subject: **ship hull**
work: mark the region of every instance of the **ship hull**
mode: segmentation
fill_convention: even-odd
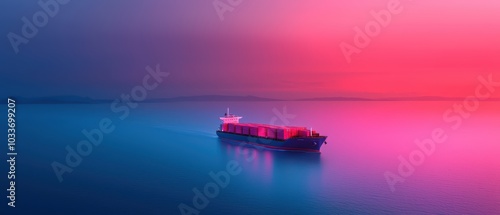
[[[272,139],[241,134],[220,131],[216,131],[219,138],[237,141],[247,144],[255,145],[272,149],[298,151],[315,152],[319,152],[321,147],[325,141],[327,137],[326,136],[304,137],[292,137],[285,140]]]

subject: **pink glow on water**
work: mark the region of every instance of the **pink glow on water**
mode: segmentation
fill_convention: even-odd
[[[272,181],[273,177],[273,157],[270,151],[263,151],[263,160],[264,162],[261,168],[264,172],[264,175],[268,176],[266,178],[267,181]]]
[[[441,115],[456,102],[426,102],[421,104],[417,102],[397,103],[367,103],[361,102],[356,105],[352,103],[336,104],[337,108],[325,104],[321,111],[316,111],[309,113],[307,118],[315,119],[309,123],[314,124],[322,133],[330,136],[328,140],[329,144],[322,148],[322,155],[325,165],[333,165],[343,169],[337,170],[346,174],[338,180],[346,180],[347,186],[360,186],[347,188],[335,187],[331,189],[357,189],[361,192],[371,188],[365,186],[364,180],[370,180],[370,184],[374,183],[379,184],[381,190],[372,190],[380,195],[401,195],[410,198],[425,198],[425,204],[434,205],[445,204],[457,211],[461,211],[465,208],[475,208],[479,211],[498,211],[500,199],[499,191],[500,169],[500,133],[497,132],[500,124],[500,116],[497,111],[500,106],[498,102],[482,102],[479,110],[470,113],[470,117],[463,120],[462,124],[455,130],[451,128],[452,123],[444,122]],[[423,164],[415,167],[415,172],[403,182],[397,184],[395,193],[391,192],[383,174],[386,170],[397,173],[400,162],[397,156],[402,156],[408,160],[410,153],[420,148],[413,141],[432,137],[431,132],[436,128],[441,128],[446,132],[447,138],[443,143],[436,143],[436,148],[433,154],[425,157]],[[447,193],[454,196],[463,196],[463,200],[452,200],[443,199],[434,193]],[[332,187],[331,176],[324,176],[323,186]],[[351,163],[348,168],[338,163]],[[358,183],[352,183],[353,180],[361,179]],[[341,109],[343,114],[336,115]],[[408,210],[414,206],[408,204]],[[314,113],[331,113],[318,115]],[[364,174],[363,178],[358,174]]]
[[[274,116],[274,109],[282,111],[285,105],[288,114],[294,114],[294,118],[288,119],[291,125],[312,127],[323,135],[328,136],[328,144],[323,146],[320,154],[284,152],[266,150],[257,152],[254,161],[247,162],[242,155],[237,158],[244,170],[241,177],[246,187],[252,184],[254,188],[262,188],[261,193],[277,194],[269,199],[278,198],[286,202],[286,196],[300,197],[319,204],[324,213],[346,209],[352,214],[368,214],[373,211],[392,213],[415,214],[495,214],[499,211],[500,193],[500,133],[497,132],[500,124],[500,103],[480,101],[478,110],[471,112],[469,118],[464,119],[456,131],[452,128],[454,122],[443,121],[443,114],[455,104],[463,101],[421,102],[417,101],[399,102],[284,102],[249,102],[211,103],[209,108],[201,116],[214,123],[218,123],[217,117],[220,111],[229,105],[236,114],[243,116],[242,122],[269,123]],[[428,139],[435,128],[442,128],[447,136],[445,141],[435,144],[435,151],[420,164],[414,166],[414,171],[402,182],[395,184],[393,193],[383,173],[388,171],[399,175],[400,156],[409,161],[409,155],[420,149],[414,141]],[[188,111],[200,110],[195,103],[182,105],[182,109]],[[232,146],[226,149],[234,153],[239,146]],[[213,123],[206,127],[213,132]],[[235,155],[227,159],[235,159]],[[274,123],[281,123],[279,119]]]

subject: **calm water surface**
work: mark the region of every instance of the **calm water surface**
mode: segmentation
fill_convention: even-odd
[[[230,177],[230,182],[213,198],[208,198],[208,204],[199,214],[500,214],[500,104],[496,102],[482,102],[479,109],[461,121],[457,129],[452,128],[459,120],[444,120],[443,115],[455,102],[232,102],[142,103],[123,120],[118,119],[122,113],[113,113],[107,104],[84,105],[80,104],[32,105],[18,105],[17,142],[18,146],[16,208],[13,214],[181,214],[177,206],[183,203],[193,208],[194,187],[202,191],[205,185],[213,181],[208,172],[224,171],[229,163],[237,162],[242,171]],[[214,133],[219,123],[218,117],[224,113],[227,106],[236,114],[243,116],[242,122],[253,122],[309,126],[329,137],[320,154],[273,151],[243,146],[237,143],[221,142]],[[86,139],[81,130],[98,128],[98,121],[108,117],[116,128],[113,132],[103,135],[102,143],[94,148],[71,173],[63,174],[63,181],[59,182],[51,165],[55,161],[64,164],[68,146],[74,149],[78,142]],[[435,151],[424,159],[403,181],[394,185],[392,192],[383,173],[390,172],[398,175],[399,158],[408,159],[411,153],[419,149],[414,141],[433,137],[431,133],[436,128],[442,129],[447,138],[443,143],[436,143]],[[8,170],[5,161],[1,169]],[[8,185],[2,179],[2,187]]]

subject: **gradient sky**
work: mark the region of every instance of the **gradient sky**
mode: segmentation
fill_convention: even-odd
[[[365,24],[373,19],[370,15],[371,10],[378,11],[387,7],[388,0],[326,1],[245,0],[232,11],[225,14],[225,21],[220,20],[210,0],[185,0],[105,1],[89,0],[72,2],[61,6],[59,12],[26,44],[19,45],[20,52],[15,54],[6,36],[10,31],[20,35],[23,15],[30,18],[41,8],[33,1],[5,1],[1,3],[1,32],[4,36],[0,43],[2,96],[31,96],[76,95],[98,98],[114,98],[141,82],[147,65],[160,64],[163,71],[171,71],[171,76],[150,97],[164,97],[212,94],[235,95],[252,95],[277,98],[294,98],[328,96],[388,97],[395,96],[437,96],[464,97],[474,92],[478,75],[492,74],[500,81],[500,24],[500,2],[491,0],[464,1],[401,0],[403,11],[393,17],[389,25],[383,29],[360,54],[353,54],[351,63],[347,63],[339,46],[343,41],[353,45],[354,27],[364,28]]]

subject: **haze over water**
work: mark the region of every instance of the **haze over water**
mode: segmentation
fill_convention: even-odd
[[[201,210],[199,214],[498,214],[500,210],[500,134],[499,102],[481,102],[479,108],[455,130],[451,129],[452,124],[443,120],[443,113],[456,102],[450,101],[437,102],[197,102],[141,103],[122,122],[109,108],[109,104],[50,104],[44,105],[22,104],[18,105],[18,195],[18,214],[181,214],[177,206],[182,203],[193,206],[193,188],[203,189],[206,184],[213,181],[208,173],[225,170],[228,162],[235,160],[241,168],[241,173],[230,177],[229,184]],[[230,106],[231,112],[243,116],[242,122],[276,123],[311,127],[329,138],[319,154],[264,150],[221,141],[214,135],[223,112]],[[105,134],[102,142],[71,172],[63,175],[64,181],[59,183],[50,164],[55,161],[63,163],[67,153],[65,146],[75,147],[78,142],[85,139],[81,129],[96,129],[100,120],[107,116],[117,128],[109,134]],[[388,171],[398,174],[399,156],[406,158],[419,147],[413,141],[431,137],[431,131],[441,127],[448,138],[442,143],[436,143],[436,150],[422,162],[405,181],[395,185],[393,193],[383,174]],[[289,114],[285,121],[276,112]],[[246,159],[252,154],[256,155],[253,160]]]
[[[2,1],[0,64],[0,93],[5,102],[8,97],[16,98],[16,165],[0,162],[4,174],[15,167],[16,209],[4,205],[0,214],[180,214],[178,206],[192,207],[195,214],[437,214],[500,214],[500,114],[499,110],[500,64],[498,58],[500,51],[500,0],[461,1],[441,0],[298,1],[280,0],[145,1],[101,0],[72,1],[41,0],[37,1]],[[282,152],[257,149],[219,140],[215,134],[221,116],[228,106],[233,113],[244,116],[242,122],[281,124],[312,127],[329,138],[319,154]],[[456,113],[453,101],[429,102],[304,102],[248,102],[249,100],[314,98],[322,100],[326,97],[360,100],[385,98],[405,100],[469,98],[469,102],[479,101],[479,110]],[[242,171],[231,175],[229,183],[200,208],[196,191],[214,183],[209,172],[219,173],[235,162]],[[67,161],[86,137],[81,131],[94,131],[103,119],[110,119],[115,129],[89,150],[89,155]],[[141,103],[122,120],[124,112],[114,113],[108,104],[94,104],[119,98],[124,102],[198,100],[191,102]],[[72,166],[59,180],[52,167],[54,163]],[[7,113],[2,113],[0,131],[7,140]],[[8,188],[11,180],[4,177],[0,182],[0,189]],[[202,102],[217,100],[243,99],[247,102]],[[432,143],[427,151],[415,142]]]

